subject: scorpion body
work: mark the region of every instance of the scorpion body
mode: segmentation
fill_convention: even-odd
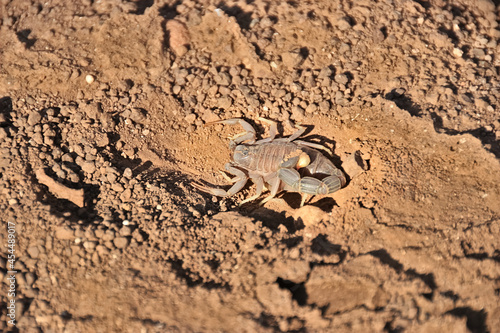
[[[297,140],[304,132],[305,128],[300,127],[291,137],[275,139],[277,128],[276,123],[266,119],[258,118],[270,124],[270,137],[256,141],[256,133],[252,126],[242,119],[231,119],[219,121],[213,123],[240,124],[246,131],[234,137],[230,143],[230,147],[233,152],[232,161],[226,164],[225,168],[228,173],[236,176],[229,180],[235,184],[227,191],[219,188],[213,188],[198,184],[194,186],[203,191],[219,196],[230,196],[241,190],[249,179],[257,185],[257,193],[240,204],[256,199],[261,195],[265,184],[270,188],[270,196],[261,202],[263,203],[274,197],[281,190],[310,195],[320,195],[332,193],[338,190],[347,183],[343,173],[317,149],[329,150],[318,144]],[[305,198],[302,199],[301,206],[304,204]]]

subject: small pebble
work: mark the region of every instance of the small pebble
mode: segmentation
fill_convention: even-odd
[[[113,243],[116,247],[117,248],[121,249],[126,247],[128,245],[129,241],[126,237],[116,237],[113,241]]]
[[[362,159],[359,150],[354,153],[349,155],[345,161],[343,161],[342,167],[349,177],[352,179],[358,176],[362,173],[368,168],[366,162]]]
[[[344,74],[336,74],[334,78],[335,82],[339,83],[340,84],[344,85],[348,83],[348,77]]]
[[[85,79],[88,84],[92,84],[95,80],[94,76],[89,74],[87,75],[86,75]]]
[[[95,241],[86,241],[83,243],[83,247],[88,251],[92,251],[96,248],[97,244]]]
[[[125,237],[126,236],[130,236],[132,232],[130,227],[128,226],[123,226],[120,230],[120,235]]]
[[[305,113],[314,113],[317,109],[317,105],[313,103],[308,105],[305,111],[307,112]]]
[[[39,250],[38,246],[32,246],[27,249],[27,251],[31,258],[38,258],[39,254],[40,254],[40,250]]]
[[[463,52],[462,50],[458,48],[454,48],[453,51],[453,55],[455,55],[457,57],[461,57],[463,56]]]
[[[90,161],[86,161],[82,163],[81,167],[83,171],[89,174],[90,174],[94,173],[96,169],[95,164],[94,162]]]
[[[132,170],[130,168],[126,168],[123,173],[123,176],[126,178],[131,179],[133,175]]]
[[[42,115],[38,112],[34,111],[32,112],[31,112],[29,116],[27,121],[30,126],[33,126],[37,124],[41,121],[42,117]]]
[[[344,31],[349,30],[351,29],[351,25],[347,19],[345,18],[341,18],[337,23],[337,27],[338,25],[339,30]]]
[[[70,227],[66,227],[60,226],[62,227],[58,227],[55,231],[55,238],[62,240],[69,240],[74,238],[74,231],[69,228]]]

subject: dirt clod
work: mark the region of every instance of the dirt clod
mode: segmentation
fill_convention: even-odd
[[[44,169],[38,169],[35,174],[38,180],[41,184],[46,185],[51,193],[60,199],[64,199],[68,200],[72,202],[79,207],[84,207],[84,189],[73,189],[63,185],[57,182],[45,173]]]
[[[187,53],[190,42],[190,37],[189,32],[185,24],[179,21],[174,19],[175,20],[169,20],[166,24],[166,28],[169,34],[169,45],[177,56],[181,57]]]
[[[113,243],[118,249],[122,249],[126,247],[129,243],[129,240],[125,237],[117,237],[113,239]]]
[[[319,208],[314,206],[307,205],[300,208],[295,211],[293,216],[295,221],[302,224],[307,227],[309,226],[313,226],[318,224],[322,221],[328,220],[328,215],[324,211]]]
[[[343,163],[342,166],[344,170],[351,179],[355,178],[368,169],[367,162],[362,159],[360,151],[356,151],[348,156]]]
[[[70,240],[74,238],[74,231],[67,227],[58,227],[55,232],[55,236],[57,239],[64,240]]]

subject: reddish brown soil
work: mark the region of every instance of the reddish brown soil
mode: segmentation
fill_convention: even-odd
[[[1,272],[1,331],[44,332],[500,332],[500,44],[500,3],[494,0],[362,1],[271,2],[261,1],[194,2],[91,0],[70,2],[7,0],[0,3],[0,166]],[[301,209],[299,195],[285,192],[261,207],[256,201],[239,207],[238,203],[256,192],[251,183],[236,195],[222,200],[194,189],[193,181],[226,184],[219,172],[230,157],[228,138],[242,130],[237,126],[204,126],[208,121],[244,117],[265,137],[268,128],[256,119],[260,116],[279,122],[282,136],[293,132],[290,122],[308,125],[307,139],[333,149],[333,162],[350,176],[348,186],[331,195],[314,198]],[[16,225],[16,327],[7,324],[8,221]]]

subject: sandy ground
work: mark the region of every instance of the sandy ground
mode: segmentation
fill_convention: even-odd
[[[500,2],[487,0],[369,1],[229,1],[225,2],[85,0],[80,2],[5,0],[0,2],[0,132],[1,306],[0,331],[34,332],[500,332],[500,44]],[[348,176],[347,186],[331,195],[313,197],[303,208],[297,193],[282,193],[262,206],[257,201],[238,206],[256,191],[251,182],[233,197],[219,198],[195,189],[193,182],[227,186],[220,172],[231,157],[228,138],[242,130],[239,126],[204,124],[234,117],[243,118],[256,127],[259,137],[267,137],[269,128],[257,118],[276,120],[281,137],[290,135],[298,122],[308,128],[303,140],[323,144],[334,152],[330,160]],[[16,303],[15,326],[8,324],[11,299]],[[17,271],[14,285],[9,279],[11,270]],[[13,287],[17,296],[8,296]]]

